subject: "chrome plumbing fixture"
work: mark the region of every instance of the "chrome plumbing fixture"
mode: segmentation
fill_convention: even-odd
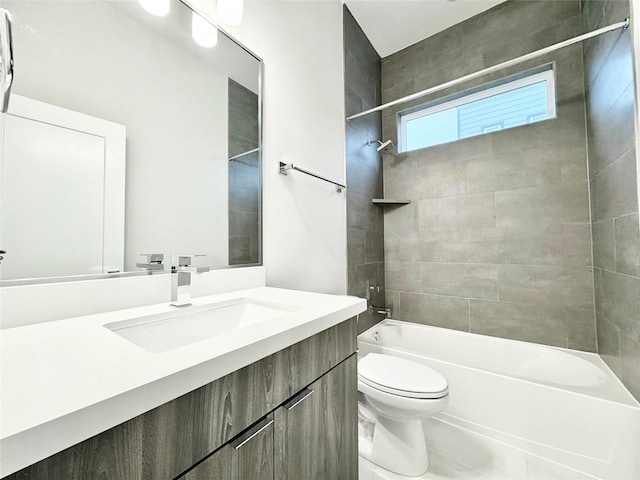
[[[211,269],[208,267],[199,267],[191,266],[192,258],[199,256],[206,256],[201,254],[199,255],[190,254],[184,255],[179,255],[173,254],[172,259],[171,273],[172,278],[171,295],[171,305],[177,307],[186,307],[191,305],[190,301],[191,297],[190,287],[191,283],[191,273],[199,273],[207,272]]]
[[[373,315],[374,314],[381,314],[385,315],[388,319],[391,315],[391,309],[388,307],[384,307],[380,306],[370,305],[368,310],[369,314]]]
[[[374,140],[368,139],[367,146],[376,145],[377,142],[377,152],[384,154],[389,154],[394,155],[395,153],[393,140],[382,141],[380,140]]]
[[[164,267],[162,263],[163,261],[163,254],[140,254],[147,257],[146,263],[136,263],[136,267],[146,269],[150,273],[153,271],[163,271]]]
[[[369,300],[371,299],[371,292],[379,293],[381,291],[381,287],[378,285],[372,285],[370,281],[368,279],[366,282],[366,299]]]

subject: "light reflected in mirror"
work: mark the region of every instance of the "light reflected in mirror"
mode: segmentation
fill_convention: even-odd
[[[52,0],[27,2],[20,0],[0,3],[13,14],[13,45],[16,70],[8,114],[1,114],[2,180],[2,202],[0,206],[0,248],[7,251],[0,270],[2,282],[19,279],[100,274],[135,271],[144,254],[163,253],[167,271],[172,254],[205,254],[197,264],[218,267],[261,263],[260,194],[260,60],[219,31],[216,46],[204,46],[193,41],[192,10],[180,1],[171,1],[169,14],[161,17],[148,14],[137,0],[74,2]],[[125,141],[110,138],[95,126],[102,124],[126,137]]]

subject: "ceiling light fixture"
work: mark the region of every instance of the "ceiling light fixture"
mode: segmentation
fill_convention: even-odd
[[[170,0],[138,0],[141,6],[149,13],[156,16],[165,16],[169,14],[170,8]]]
[[[243,0],[217,0],[217,15],[220,21],[232,26],[238,26],[242,23],[243,9]]]
[[[195,42],[202,47],[209,48],[213,47],[217,44],[218,38],[218,29],[201,16],[194,12],[192,12],[192,37]]]

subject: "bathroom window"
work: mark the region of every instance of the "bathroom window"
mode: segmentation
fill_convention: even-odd
[[[424,105],[399,114],[399,134],[401,151],[409,151],[458,140],[465,138],[506,129],[555,117],[555,101],[554,70],[550,68],[543,71],[521,75],[500,82],[486,85],[468,92]]]

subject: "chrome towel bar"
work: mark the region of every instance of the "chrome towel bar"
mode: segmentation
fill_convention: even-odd
[[[279,174],[287,175],[289,170],[295,170],[305,174],[332,184],[336,186],[337,192],[341,192],[348,187],[347,186],[331,180],[316,174],[300,168],[293,164],[286,164],[280,161]]]

